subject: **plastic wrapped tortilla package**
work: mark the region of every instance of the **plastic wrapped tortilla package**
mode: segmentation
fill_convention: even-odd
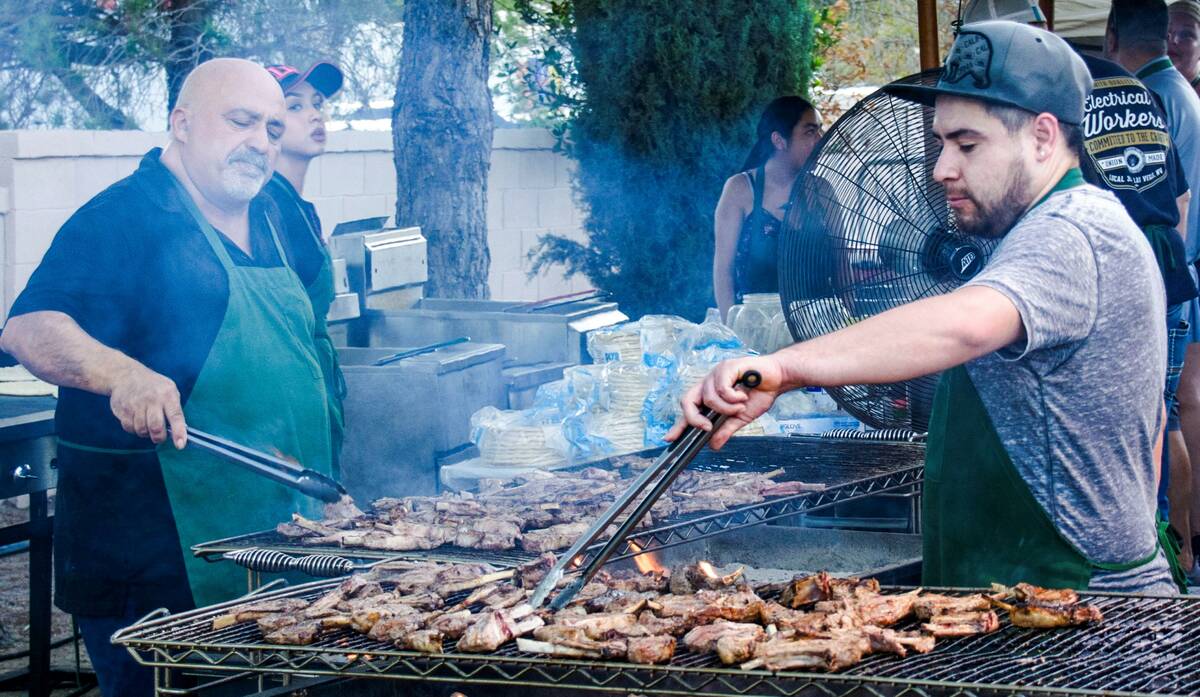
[[[637,322],[641,328],[641,360],[646,366],[664,369],[670,371],[682,361],[679,353],[680,340],[686,332],[693,331],[698,326],[678,316],[666,315],[647,315]]]
[[[608,395],[608,410],[615,412],[641,414],[647,395],[667,376],[664,370],[649,367],[641,363],[626,362],[622,361],[606,364],[604,374],[605,391]]]
[[[733,350],[744,349],[746,345],[732,329],[721,322],[719,312],[714,308],[709,308],[703,323],[699,324],[691,324],[682,331],[679,338],[677,352],[682,358],[683,363],[690,362],[688,356],[705,350],[714,349]]]
[[[539,386],[534,398],[534,409],[542,411],[548,416],[553,414],[565,418],[608,407],[608,393],[605,386],[603,365],[584,365],[570,367],[565,370],[562,379]]]
[[[588,432],[593,436],[604,439],[610,443],[613,449],[612,454],[621,454],[639,451],[646,447],[646,431],[640,413],[618,412],[601,412],[591,415]]]
[[[627,322],[612,327],[596,330],[589,333],[587,339],[588,352],[594,363],[599,364],[614,362],[636,362],[641,360],[641,345],[640,326],[638,322]]]
[[[559,465],[568,461],[570,445],[562,433],[562,423],[537,410],[500,410],[493,407],[484,407],[471,416],[471,428],[472,440],[480,451],[481,464],[495,466],[540,467]]]

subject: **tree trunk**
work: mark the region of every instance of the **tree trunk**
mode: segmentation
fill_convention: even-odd
[[[428,297],[487,298],[490,256],[487,244],[486,198],[493,129],[493,110],[487,82],[489,71],[489,48],[492,30],[492,0],[405,0],[403,40],[393,118],[394,159],[397,175],[396,223],[401,226],[419,225],[428,241],[429,279],[424,291]]]
[[[207,33],[208,25],[213,9],[212,0],[176,0],[171,7],[170,38],[167,54],[164,61],[168,91],[168,103],[167,108],[168,118],[175,105],[179,91],[186,77],[194,67],[214,56]]]

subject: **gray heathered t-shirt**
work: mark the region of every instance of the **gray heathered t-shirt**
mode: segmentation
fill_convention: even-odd
[[[1189,203],[1186,242],[1187,259],[1194,262],[1200,255],[1200,180],[1200,97],[1177,69],[1172,66],[1142,78],[1143,84],[1155,94],[1162,103],[1167,120],[1170,137],[1177,150],[1193,195]]]
[[[1160,423],[1166,344],[1164,290],[1154,257],[1145,237],[1113,195],[1089,185],[1058,192],[1032,210],[1003,238],[985,267],[968,285],[989,287],[1007,296],[1020,312],[1027,339],[971,362],[966,366],[1010,458],[1035,497],[1065,539],[1094,562],[1125,563],[1148,556],[1156,547],[1156,486],[1152,450]],[[1096,572],[1090,588],[1148,593],[1175,593],[1164,556],[1129,573]]]

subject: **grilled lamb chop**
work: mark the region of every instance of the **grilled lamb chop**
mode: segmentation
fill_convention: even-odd
[[[761,494],[765,497],[788,496],[809,492],[817,492],[824,491],[828,485],[817,483],[809,483],[798,481],[787,481],[773,484],[761,490]]]
[[[460,610],[439,615],[426,620],[426,629],[435,630],[448,639],[459,639],[475,619],[470,610]]]
[[[1041,629],[1069,627],[1100,623],[1104,616],[1098,607],[1083,604],[1074,606],[1044,606],[1031,603],[1022,605],[1008,605],[998,602],[997,604],[1007,610],[1012,624],[1019,627]]]
[[[920,590],[915,590],[907,593],[895,595],[884,595],[861,591],[859,597],[832,601],[823,601],[816,604],[815,610],[819,612],[830,612],[845,611],[855,614],[861,620],[860,624],[882,627],[892,626],[902,621],[911,615]]]
[[[927,653],[933,650],[936,638],[930,635],[913,632],[900,632],[890,629],[874,627],[864,627],[864,632],[870,643],[873,652],[884,653],[892,653],[901,657],[906,656],[909,649],[918,653]]]
[[[529,591],[524,589],[506,585],[500,587],[494,592],[482,598],[483,603],[492,609],[503,609],[514,606],[524,601],[529,596]]]
[[[532,634],[536,640],[561,647],[585,651],[599,658],[613,658],[618,659],[625,658],[628,650],[628,643],[622,638],[599,638],[591,636],[582,628],[562,625],[550,625],[535,629]]]
[[[793,639],[777,637],[757,645],[754,659],[741,665],[747,669],[762,667],[771,670],[817,670],[835,672],[857,664],[871,649],[869,640],[860,633],[846,633],[831,639]]]
[[[398,646],[402,645],[407,648],[424,653],[435,654],[439,654],[443,652],[443,642],[446,637],[439,631],[435,629],[426,629],[413,632],[403,639],[396,642]]]
[[[667,595],[655,600],[656,612],[660,617],[687,617],[695,620],[698,624],[717,619],[723,619],[736,622],[748,622],[760,617],[764,606],[763,600],[749,590],[735,592],[701,591],[689,596]]]
[[[568,548],[581,536],[589,530],[591,524],[585,523],[565,523],[538,530],[527,531],[521,535],[520,546],[525,551],[533,553],[541,553]]]
[[[654,571],[643,573],[628,570],[611,572],[601,571],[595,578],[608,589],[638,592],[667,592],[671,576],[670,570]]]
[[[366,633],[369,638],[382,642],[393,643],[406,641],[408,636],[421,628],[424,618],[419,614],[411,614],[407,615],[394,615],[378,619]],[[359,626],[356,622],[355,626],[356,630]]]
[[[295,613],[285,614],[279,613],[265,616],[258,619],[257,624],[259,630],[264,636],[275,632],[284,627],[305,620],[299,613]]]
[[[474,653],[486,653],[494,651],[500,646],[513,638],[522,636],[544,624],[541,618],[533,614],[533,608],[526,603],[511,609],[487,613],[467,629],[458,643],[458,650]]]
[[[650,636],[648,637],[632,637],[627,639],[627,659],[630,663],[649,665],[666,663],[670,661],[674,655],[676,647],[676,641],[674,637],[668,636]]]
[[[598,596],[584,601],[584,607],[590,612],[608,613],[617,612],[636,614],[645,608],[648,601],[659,597],[657,592],[645,592],[618,590],[610,590]]]
[[[517,540],[522,538],[521,525],[524,521],[510,518],[489,517],[484,519],[472,520],[459,526],[454,541],[455,545],[466,548],[492,550],[506,550],[516,548]]]
[[[556,556],[549,551],[540,555],[536,560],[517,567],[514,576],[514,581],[520,588],[533,589],[541,582],[557,562]]]
[[[748,637],[755,642],[762,640],[766,635],[764,629],[756,624],[728,622],[721,619],[711,624],[701,625],[694,628],[683,637],[683,643],[690,650],[697,653],[710,653],[714,652],[720,639],[726,636]]]
[[[348,495],[343,495],[337,502],[326,504],[323,512],[325,520],[350,519],[359,518],[364,516],[364,512],[356,506],[352,498]]]
[[[295,523],[279,523],[275,529],[276,533],[288,539],[297,539],[314,536],[316,533],[310,530],[294,524]]]
[[[927,621],[936,615],[947,614],[957,614],[990,610],[991,605],[987,597],[980,594],[976,594],[960,597],[935,594],[923,594],[918,597],[914,603],[913,611],[919,619]]]
[[[228,613],[215,617],[212,622],[212,630],[219,630],[241,622],[253,621],[279,613],[294,613],[303,611],[309,606],[309,602],[298,598],[277,598],[248,603],[234,607]]]
[[[646,609],[638,615],[637,622],[634,629],[629,630],[625,635],[632,636],[634,631],[643,632],[648,636],[659,635],[668,635],[680,637],[687,633],[694,625],[691,621],[684,617],[661,618]]]
[[[828,599],[832,596],[831,584],[832,578],[824,571],[814,575],[795,578],[785,586],[780,596],[780,602],[785,606],[796,609]]]
[[[312,644],[318,639],[322,631],[321,620],[305,620],[283,626],[271,633],[264,636],[264,642],[275,644],[300,646]]]
[[[999,617],[991,610],[953,614],[945,614],[935,615],[926,623],[921,625],[922,629],[936,638],[949,637],[957,637],[994,632],[1000,628]]]
[[[410,605],[400,604],[378,604],[376,605],[369,605],[351,613],[351,620],[353,628],[362,633],[369,633],[377,623],[385,619],[404,617],[417,617],[420,613]]]
[[[578,616],[573,613],[561,616],[555,616],[553,626],[567,627],[580,629],[590,638],[596,640],[604,639],[613,634],[619,634],[633,627],[637,621],[636,616],[626,613],[588,614],[590,615]]]

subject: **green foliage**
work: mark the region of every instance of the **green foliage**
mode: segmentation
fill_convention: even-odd
[[[545,236],[533,256],[536,270],[548,264],[564,264],[568,273],[584,273],[598,289],[609,292],[632,318],[649,313],[672,313],[699,320],[712,302],[711,280],[713,212],[725,179],[736,172],[754,140],[753,127],[763,107],[778,95],[806,93],[811,74],[812,19],[806,0],[680,0],[670,3],[647,3],[636,0],[575,0],[568,41],[585,98],[568,125],[567,149],[579,164],[577,189],[588,214],[585,224],[586,244],[557,236]]]

